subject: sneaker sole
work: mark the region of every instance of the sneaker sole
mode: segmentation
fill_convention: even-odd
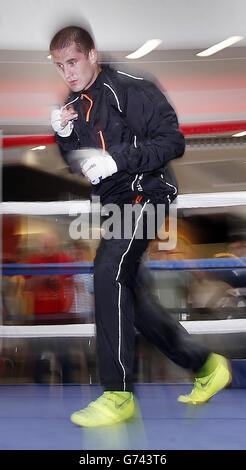
[[[218,390],[209,397],[208,396],[207,400],[200,401],[188,400],[190,399],[183,401],[178,399],[179,402],[187,404],[199,405],[205,403],[206,403],[215,395],[225,388],[231,383],[232,379],[232,373],[231,366],[230,362],[226,359],[224,359],[223,362],[225,361],[226,364],[225,364],[229,373],[229,377],[228,380],[225,385]]]
[[[83,423],[83,424],[76,421],[71,418],[70,418],[73,423],[81,427],[85,427],[89,428],[89,427],[93,428],[98,427],[103,427],[116,425],[126,421],[132,418],[133,416],[133,415],[131,416],[120,420],[116,420],[112,422],[102,423],[93,423],[95,424]]]
[[[75,415],[74,418],[72,414],[70,417],[70,420],[75,424],[82,427],[102,427],[115,425],[121,423],[130,419],[134,416],[135,410],[135,408],[134,408],[130,415],[123,418],[116,418],[110,422],[98,422],[94,421],[94,423],[85,422],[83,423],[78,421],[80,421],[79,416],[77,420]]]

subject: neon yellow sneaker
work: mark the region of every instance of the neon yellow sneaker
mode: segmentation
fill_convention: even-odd
[[[196,405],[201,404],[206,402],[214,395],[229,384],[232,380],[229,365],[229,363],[226,358],[220,355],[216,354],[211,354],[207,360],[207,364],[213,362],[215,366],[214,370],[210,374],[200,377],[196,377],[194,387],[191,393],[187,395],[181,395],[178,397],[178,401],[184,403]]]
[[[111,425],[124,421],[132,417],[135,409],[133,393],[129,392],[116,392],[106,391],[95,401],[91,402],[87,407],[79,411],[75,412],[71,415],[71,421],[78,425],[88,427],[95,427]]]

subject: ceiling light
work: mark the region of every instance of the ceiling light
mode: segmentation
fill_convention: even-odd
[[[232,135],[232,137],[239,137],[246,136],[246,131],[243,131]]]
[[[45,150],[46,148],[46,146],[39,146],[29,149],[33,151],[40,150]]]
[[[196,54],[197,56],[202,57],[206,57],[214,54],[221,50],[230,46],[238,42],[244,38],[243,36],[232,36],[225,40],[201,52]]]
[[[162,43],[162,40],[158,39],[153,39],[146,41],[141,47],[134,52],[126,56],[127,59],[137,59],[149,53],[156,48]]]
[[[47,59],[51,60],[52,56],[50,55],[46,56]]]

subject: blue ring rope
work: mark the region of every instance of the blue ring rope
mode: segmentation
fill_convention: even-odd
[[[235,269],[240,270],[246,268],[246,258],[223,258],[215,259],[210,259],[175,260],[161,261],[151,261],[146,263],[152,271],[194,271],[201,270],[212,271],[231,270]],[[2,264],[1,266],[3,275],[8,276],[16,275],[53,274],[93,274],[93,263],[53,263],[51,264]]]

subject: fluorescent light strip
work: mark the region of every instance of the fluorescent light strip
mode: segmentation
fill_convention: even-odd
[[[243,36],[232,36],[221,42],[201,52],[196,54],[197,56],[201,57],[205,57],[210,56],[218,52],[223,49],[228,47],[238,42],[244,38]]]
[[[146,41],[139,49],[138,49],[134,52],[126,56],[127,59],[137,59],[142,57],[146,55],[156,48],[161,44],[162,40],[158,39],[154,39]]]
[[[243,131],[232,135],[232,137],[239,137],[246,136],[246,131]]]
[[[36,147],[29,149],[33,151],[40,150],[45,150],[46,148],[46,146],[40,146]]]

